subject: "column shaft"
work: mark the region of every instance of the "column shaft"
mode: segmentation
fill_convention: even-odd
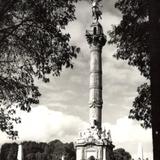
[[[98,129],[102,128],[101,127],[102,112],[101,114],[102,106],[102,67],[101,50],[102,50],[100,46],[97,45],[97,46],[92,45],[91,48],[90,66],[90,87],[89,85],[90,90],[89,97],[90,113],[89,117],[90,119],[90,123],[91,127],[93,127],[97,126]]]

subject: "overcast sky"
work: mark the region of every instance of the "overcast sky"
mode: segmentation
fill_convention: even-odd
[[[74,60],[74,69],[64,69],[60,77],[52,77],[50,83],[46,84],[41,82],[37,82],[38,85],[42,94],[39,105],[33,107],[31,113],[19,112],[19,113],[22,118],[22,123],[17,126],[20,138],[17,142],[25,140],[42,141],[48,142],[55,139],[59,139],[65,142],[75,141],[78,136],[78,132],[87,126],[89,109],[88,105],[89,85],[89,59],[90,61],[89,47],[85,38],[85,32],[91,23],[91,8],[88,2],[84,1],[78,3],[76,12],[77,20],[69,24],[66,31],[70,32],[72,38],[71,43],[80,47],[81,47],[81,52],[76,60]],[[113,144],[118,148],[123,147],[126,151],[130,152],[133,157],[136,157],[140,144],[143,146],[144,156],[148,157],[152,160],[152,151],[151,130],[145,130],[135,121],[128,119],[128,114],[133,102],[134,98],[137,95],[136,88],[146,80],[142,77],[137,69],[128,65],[126,61],[116,60],[112,55],[116,50],[115,46],[110,46],[106,44],[103,49],[102,57],[103,57],[103,112],[103,125],[107,130],[111,129]],[[107,36],[107,31],[110,29],[112,24],[118,24],[121,19],[121,15],[114,7],[115,0],[104,0],[103,15],[101,22],[104,28],[104,32]],[[0,143],[10,142],[5,134],[0,132]]]

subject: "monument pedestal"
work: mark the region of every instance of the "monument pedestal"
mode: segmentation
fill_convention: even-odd
[[[114,145],[113,145],[108,131],[107,137],[106,135],[106,131],[99,131],[98,129],[92,128],[90,128],[85,131],[80,133],[80,136],[75,145],[76,147],[76,160],[112,160],[113,155],[113,151]]]

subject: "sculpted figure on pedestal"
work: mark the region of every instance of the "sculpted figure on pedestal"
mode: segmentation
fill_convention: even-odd
[[[99,3],[98,5],[99,0],[93,0],[92,5],[92,14],[93,18],[97,21],[100,19],[98,18],[101,18],[102,13],[99,8]]]

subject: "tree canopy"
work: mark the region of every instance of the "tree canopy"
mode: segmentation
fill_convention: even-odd
[[[24,160],[52,160],[50,159],[58,160],[62,158],[63,155],[64,157],[64,159],[67,160],[76,160],[76,151],[72,142],[70,143],[64,143],[59,140],[54,140],[48,143],[31,141],[26,141],[22,143],[23,157]],[[18,144],[14,143],[7,143],[2,145],[0,153],[0,160],[17,160],[18,148]],[[113,160],[131,160],[131,156],[130,153],[129,153],[122,148],[118,148],[113,151]]]
[[[116,8],[120,11],[122,15],[122,19],[120,23],[116,26],[115,24],[112,29],[109,33],[110,37],[109,44],[115,44],[117,48],[117,52],[113,55],[118,59],[126,60],[127,61],[129,65],[137,67],[142,75],[146,78],[147,83],[145,83],[138,87],[137,91],[138,95],[135,99],[132,107],[129,114],[129,118],[135,119],[139,121],[140,121],[142,127],[146,128],[151,127],[151,103],[150,78],[150,55],[149,38],[150,34],[149,29],[149,0],[138,0],[134,1],[130,0],[118,0],[115,4],[115,8]]]
[[[16,143],[6,143],[2,145],[0,153],[0,160],[12,160],[10,159],[14,160],[17,160],[18,146],[18,144]]]
[[[115,150],[114,151],[114,160],[131,160],[131,156],[129,152],[126,152],[123,148],[119,148]]]
[[[19,134],[14,129],[14,123],[20,123],[20,117],[16,116],[16,108],[29,112],[31,109],[31,104],[36,104],[39,102],[38,97],[41,95],[38,88],[34,83],[35,76],[45,82],[49,82],[48,74],[52,74],[54,76],[59,76],[63,66],[69,68],[73,68],[72,59],[77,57],[79,50],[76,46],[70,45],[70,35],[64,31],[67,24],[71,21],[75,20],[75,4],[78,0],[16,0],[18,1],[10,0],[0,0],[0,130],[8,134],[10,138],[15,138]]]
[[[63,143],[59,140],[55,140],[48,143],[41,142],[39,143],[32,141],[26,141],[22,143],[23,155],[23,159],[26,160],[52,160],[50,159],[58,160],[62,158],[63,155],[65,159],[66,160],[75,160],[76,158],[76,154],[73,143]],[[3,144],[1,149],[0,156],[0,160],[17,160],[18,146],[16,143],[5,143],[7,144]]]

